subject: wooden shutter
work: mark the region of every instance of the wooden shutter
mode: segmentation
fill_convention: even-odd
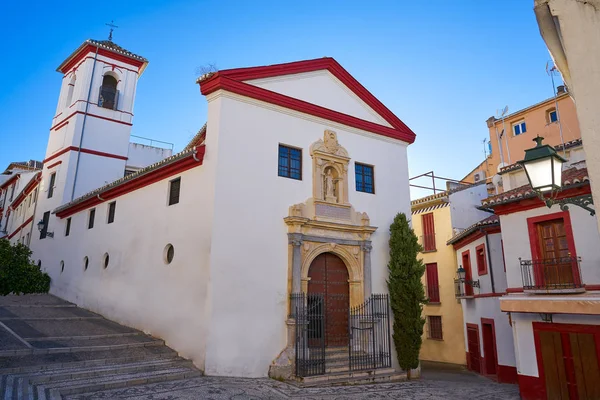
[[[71,219],[69,216],[66,221],[66,225],[65,236],[69,236],[70,232],[71,223]]]
[[[110,204],[109,202],[108,219],[107,223],[111,223],[114,222],[116,203],[117,202],[111,202]]]
[[[422,214],[423,239],[423,243],[424,251],[432,251],[436,250],[435,233],[434,220],[433,213]]]
[[[437,263],[426,264],[426,270],[427,276],[426,274],[428,296],[431,303],[439,303],[440,301],[439,291],[438,270]]]
[[[169,198],[169,205],[173,205],[179,203],[180,191],[180,186],[181,180],[182,179],[178,178],[174,180],[173,179],[170,183]]]
[[[486,245],[482,244],[476,247],[476,259],[477,265],[478,275],[485,275],[488,273],[487,268],[487,263],[485,251],[485,246]]]

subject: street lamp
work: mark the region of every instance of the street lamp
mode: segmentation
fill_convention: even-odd
[[[569,209],[567,204],[573,204],[585,209],[593,216],[596,211],[586,206],[594,203],[591,194],[561,199],[557,199],[558,194],[562,189],[562,166],[567,160],[560,156],[552,146],[542,144],[543,137],[537,136],[534,140],[537,145],[533,148],[525,150],[525,158],[517,163],[523,166],[530,184],[538,196],[549,208],[556,204],[560,205],[561,210],[565,211]]]
[[[480,287],[479,280],[475,281],[466,279],[466,270],[460,265],[457,271],[457,275],[460,282],[467,284],[473,287],[479,288]]]
[[[39,232],[43,232],[46,228],[47,229],[46,223],[42,218],[37,224],[38,230]],[[53,238],[53,232],[47,232],[46,230],[46,236]]]

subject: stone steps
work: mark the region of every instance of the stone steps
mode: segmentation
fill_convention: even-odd
[[[366,371],[340,372],[335,372],[324,375],[306,377],[302,378],[301,385],[305,387],[309,387],[327,385],[350,385],[383,382],[393,382],[406,380],[406,374],[397,372],[392,368],[384,368]]]

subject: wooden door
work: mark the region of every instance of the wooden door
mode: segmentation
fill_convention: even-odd
[[[462,258],[463,262],[462,264],[465,271],[465,280],[468,281],[472,281],[472,274],[470,258],[470,253],[469,251],[462,253]],[[473,296],[474,292],[473,293],[473,288],[470,284],[466,283],[464,284],[465,290],[465,295],[468,296]]]
[[[325,253],[316,257],[310,267],[308,275],[310,279],[308,285],[308,293],[321,293],[324,295],[325,318],[325,346],[348,346],[349,283],[349,277],[347,269],[343,261],[335,255],[330,253]]]
[[[583,333],[569,333],[569,339],[570,351],[572,358],[574,376],[579,400],[585,400],[600,399],[600,369],[596,344],[593,334]]]
[[[567,237],[564,225],[564,219],[559,219],[542,222],[537,224],[540,249],[542,262],[537,273],[538,278],[542,284],[554,286],[570,286],[575,282],[574,275],[574,264],[566,260],[571,256],[569,249]]]
[[[479,340],[479,335],[477,326],[467,326],[467,339],[469,355],[468,366],[469,369],[478,373],[481,373],[481,362]]]
[[[486,323],[482,323],[482,335],[484,352],[485,366],[485,373],[488,375],[497,375],[497,370],[496,347],[495,338],[493,330],[494,328],[492,324]]]

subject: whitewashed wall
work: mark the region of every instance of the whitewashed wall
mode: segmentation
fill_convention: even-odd
[[[485,183],[471,186],[466,189],[460,190],[450,194],[449,199],[451,210],[451,216],[452,228],[463,230],[475,223],[491,215],[487,212],[475,208],[481,206],[481,201],[488,196]]]
[[[36,204],[32,203],[29,207],[29,202],[27,198],[16,209],[11,211],[7,222],[6,216],[3,217],[3,223],[0,223],[0,230],[5,230],[9,236],[11,234],[17,229],[32,215]],[[12,188],[12,183],[8,188],[4,215],[8,211],[9,207],[12,207],[14,201],[21,192],[34,177],[37,173],[37,171],[32,172],[19,172],[19,177],[14,184],[15,186],[12,198],[13,201],[9,201]],[[10,239],[11,243],[15,243],[20,239],[20,235],[14,235],[16,236]]]
[[[126,168],[132,167],[135,169],[143,168],[160,161],[171,156],[173,153],[172,149],[162,148],[136,143],[129,143],[129,147],[127,157]]]
[[[349,169],[349,200],[357,210],[369,214],[372,225],[379,227],[373,236],[372,266],[373,274],[373,293],[386,293],[389,226],[397,212],[410,213],[406,144],[313,117],[234,95],[217,92],[209,96],[209,110],[207,148],[214,149],[218,144],[218,167],[216,179],[215,209],[211,256],[211,278],[212,308],[206,358],[206,373],[254,377],[267,375],[269,364],[286,345],[286,324],[288,246],[287,229],[283,219],[288,213],[288,207],[312,197],[312,162],[309,152],[310,145],[322,137],[325,129],[337,131],[339,143],[346,148],[351,158]],[[277,176],[279,143],[302,148],[303,169],[301,181]],[[354,161],[375,165],[375,195],[355,191]],[[320,97],[321,89],[314,87],[310,101]],[[213,125],[217,120],[220,125],[218,130]]]
[[[491,282],[492,278],[490,271],[493,267],[494,288],[496,293],[502,293],[506,291],[507,285],[506,274],[504,270],[504,261],[502,251],[502,233],[488,234],[490,260],[488,256],[487,246],[485,237],[480,238],[463,247],[456,249],[457,264],[462,266],[462,253],[468,250],[470,255],[472,275],[472,280],[479,280],[480,284],[480,289],[474,288],[476,294],[480,293],[483,294],[492,293],[492,286]],[[477,268],[476,247],[484,244],[486,249],[485,253],[488,269],[488,273],[480,276]]]

